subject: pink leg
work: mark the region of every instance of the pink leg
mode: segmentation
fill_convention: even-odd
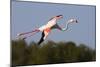
[[[35,32],[39,32],[41,30],[36,29],[33,31],[27,32],[19,34],[19,36],[32,33]]]
[[[23,38],[24,39],[25,39],[34,35],[34,34],[39,32],[40,31],[36,31],[36,32],[29,35]]]

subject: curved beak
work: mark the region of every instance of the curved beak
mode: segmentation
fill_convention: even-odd
[[[77,19],[76,22],[77,23],[78,23]]]

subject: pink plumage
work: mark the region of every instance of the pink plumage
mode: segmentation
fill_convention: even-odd
[[[24,39],[26,39],[26,38],[31,36],[35,34],[34,33],[42,31],[40,32],[42,32],[42,36],[38,43],[39,44],[41,44],[47,37],[52,29],[58,29],[62,31],[64,31],[68,29],[68,25],[69,23],[73,23],[76,22],[77,24],[77,20],[75,19],[74,18],[67,21],[66,26],[65,28],[61,28],[57,23],[57,19],[58,20],[62,18],[64,17],[62,15],[58,15],[54,17],[47,22],[48,23],[32,31],[23,33],[21,33],[17,36],[22,36],[23,35],[32,33],[33,34],[23,38]]]

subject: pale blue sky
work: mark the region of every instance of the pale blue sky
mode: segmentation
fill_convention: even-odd
[[[57,30],[53,30],[49,36],[48,37],[46,41],[49,40],[58,41],[56,42],[61,41],[72,41],[79,45],[80,44],[82,43],[85,44],[90,47],[95,48],[95,22],[96,24],[95,19],[95,6],[88,6],[76,5],[60,4],[41,3],[31,2],[18,2],[14,1],[10,4],[12,4],[11,23],[11,35],[12,33],[11,38],[14,39],[15,39],[17,33],[21,32],[25,32],[30,31],[35,29],[33,28],[39,27],[47,23],[49,19],[53,16],[55,16],[61,14],[63,15],[63,19],[59,20],[58,23],[59,25],[64,27],[65,25],[66,20],[68,20],[70,18],[74,18],[78,19],[79,23],[78,24],[74,24],[70,25],[69,30],[64,32]],[[41,37],[41,33],[37,33],[37,34],[27,39],[25,39],[29,42],[33,41],[37,42],[40,38]]]

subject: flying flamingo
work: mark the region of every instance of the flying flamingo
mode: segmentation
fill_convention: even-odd
[[[52,29],[57,29],[61,31],[66,31],[68,29],[68,25],[71,23],[77,23],[78,21],[76,19],[72,18],[67,21],[66,26],[65,28],[61,28],[57,23],[57,20],[61,19],[62,17],[63,19],[63,15],[58,15],[54,17],[49,20],[47,24],[35,29],[35,30],[28,32],[18,34],[18,36],[20,36],[32,33],[32,35],[22,38],[25,39],[28,37],[32,36],[34,33],[32,32],[40,32],[41,30],[42,34],[41,38],[38,43],[40,45],[47,37]]]

